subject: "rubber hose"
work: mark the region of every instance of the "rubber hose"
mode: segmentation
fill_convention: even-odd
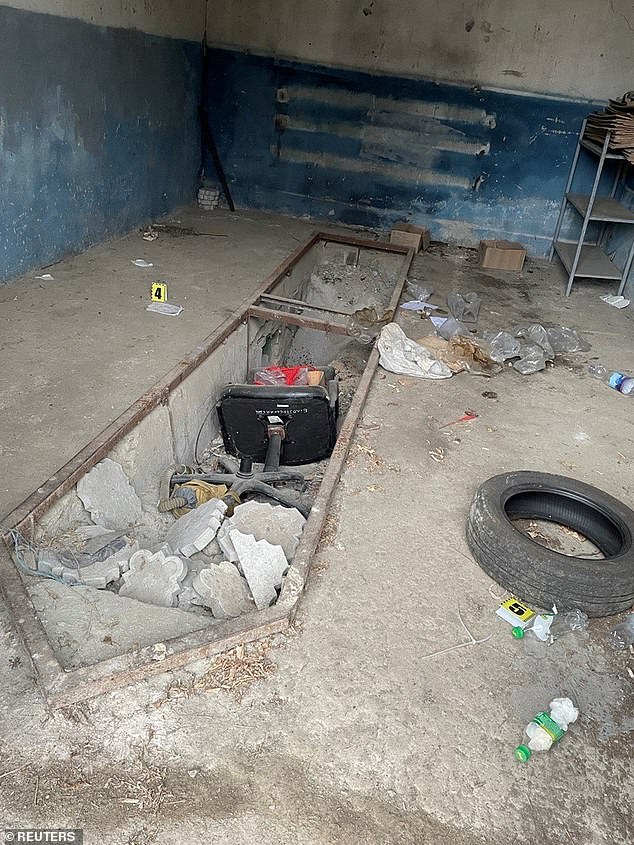
[[[172,511],[181,508],[185,508],[189,507],[187,498],[176,496],[169,498],[160,500],[158,504],[158,511],[161,513]]]
[[[170,498],[170,488],[173,475],[184,474],[193,469],[186,465],[178,464],[174,464],[167,467],[161,475],[159,486],[159,497],[158,510],[162,513],[173,510],[179,507],[187,507],[187,502],[181,497],[176,497]],[[179,504],[172,504],[178,500]]]

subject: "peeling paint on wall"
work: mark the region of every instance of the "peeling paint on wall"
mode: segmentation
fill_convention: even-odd
[[[73,20],[0,7],[0,77],[3,86],[0,101],[0,223],[4,236],[0,241],[0,282],[35,267],[42,266],[106,238],[120,234],[193,198],[200,164],[200,151],[197,109],[202,65],[199,45],[125,30],[100,28]]]
[[[226,50],[213,50],[210,68],[211,111],[222,158],[238,204],[386,229],[399,218],[429,226],[435,237],[472,246],[484,237],[520,239],[534,255],[547,254],[577,135],[589,105],[566,100],[496,91],[295,63]]]

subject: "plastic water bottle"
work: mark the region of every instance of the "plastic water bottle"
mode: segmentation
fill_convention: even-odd
[[[569,698],[555,698],[549,704],[550,713],[543,711],[537,714],[527,727],[525,731],[529,739],[528,743],[519,745],[515,750],[515,758],[522,762],[528,761],[532,755],[532,752],[549,750],[555,742],[559,741],[565,734],[570,724],[576,721],[578,717],[578,710]]]
[[[631,613],[624,622],[621,623],[611,630],[608,636],[608,642],[611,647],[617,650],[624,650],[634,643],[634,613]]]
[[[591,377],[601,380],[608,381],[608,370],[604,366],[596,364],[588,366],[588,372]]]
[[[549,641],[550,643],[568,633],[584,631],[588,629],[588,616],[578,608],[561,614],[557,613],[537,615],[530,626],[524,629],[520,626],[514,627],[512,631],[512,636],[517,639],[523,638],[528,632],[543,642]]]
[[[610,376],[608,382],[609,386],[623,394],[634,397],[634,377],[615,371]]]
[[[588,367],[588,372],[590,376],[599,380],[606,381],[610,387],[625,395],[634,396],[634,378],[623,373],[616,371],[610,373],[604,366],[597,364],[593,364]]]

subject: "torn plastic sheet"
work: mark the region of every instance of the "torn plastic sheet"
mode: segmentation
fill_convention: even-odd
[[[448,307],[451,314],[459,321],[475,323],[478,319],[481,303],[481,299],[478,294],[474,292],[463,294],[450,293],[447,298]]]
[[[184,310],[182,306],[169,303],[161,303],[151,302],[146,308],[146,310],[168,316],[177,316]]]
[[[457,336],[469,337],[471,333],[465,325],[454,317],[450,316],[443,321],[437,328],[438,333],[443,339],[448,340]]]
[[[526,346],[535,345],[539,346],[542,350],[546,360],[553,360],[555,354],[550,342],[548,334],[545,328],[540,324],[526,324],[513,327],[513,336],[525,339],[527,342]]]
[[[532,374],[546,368],[546,359],[544,349],[536,343],[524,343],[520,345],[519,360],[514,362],[513,367],[523,375]]]
[[[591,344],[577,331],[567,327],[561,326],[559,327],[547,328],[546,330],[551,346],[555,353],[561,353],[588,352],[591,348]]]
[[[488,349],[491,359],[498,363],[502,363],[507,360],[518,356],[520,351],[521,342],[506,331],[499,332],[485,332],[483,338]]]
[[[423,300],[413,300],[408,302],[403,303],[400,307],[405,310],[418,311],[430,310],[431,311],[437,310],[442,306],[435,305]]]

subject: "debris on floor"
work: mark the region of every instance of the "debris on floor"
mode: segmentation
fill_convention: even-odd
[[[481,298],[476,292],[471,292],[463,295],[455,293],[450,293],[447,298],[448,308],[451,314],[456,320],[469,323],[477,323],[481,304]]]
[[[228,507],[221,499],[211,499],[211,500],[191,510],[176,520],[166,535],[165,542],[178,553],[188,558],[192,557],[196,552],[203,551],[215,538]]]
[[[618,309],[622,309],[630,305],[630,300],[620,295],[607,294],[600,296],[600,299],[610,305]]]
[[[236,507],[232,516],[224,521],[217,535],[218,544],[229,562],[238,562],[238,556],[231,539],[231,532],[236,530],[244,534],[250,534],[257,540],[267,540],[270,544],[281,546],[288,561],[292,561],[296,551],[306,520],[304,516],[296,509],[262,502],[248,501]]]
[[[131,264],[132,263],[136,266],[142,268],[149,268],[154,266],[153,263],[149,263],[143,259],[137,259],[135,260],[131,260]]]
[[[380,354],[379,363],[385,369],[394,373],[429,379],[442,379],[451,377],[452,373],[451,369],[441,361],[437,360],[426,348],[409,339],[397,323],[390,323],[382,329],[377,345]]]
[[[555,607],[552,613],[535,615],[531,619],[528,625],[519,625],[514,627],[512,632],[514,639],[523,639],[528,633],[541,641],[551,644],[565,634],[588,630],[588,615],[577,609],[558,614]]]
[[[256,541],[252,535],[247,535],[233,529],[228,535],[238,558],[239,566],[248,584],[258,609],[263,609],[271,605],[277,597],[277,589],[281,588],[282,579],[288,569],[288,562],[281,546],[271,544],[265,540]]]
[[[145,310],[161,314],[165,316],[178,316],[184,310],[183,306],[162,302],[152,302],[147,305]]]
[[[444,317],[430,313],[440,307],[428,302],[422,294],[418,300],[402,304],[400,308],[411,314],[417,313],[425,319],[428,315],[436,333],[419,338],[417,343],[431,351],[436,359],[443,362],[455,373],[463,371],[484,375],[491,375],[500,372],[504,363],[512,360],[512,366],[523,375],[535,373],[546,368],[547,364],[554,362],[556,355],[562,353],[588,352],[591,345],[574,329],[563,326],[546,327],[537,323],[517,325],[510,330],[493,331],[485,328],[481,335],[475,328],[471,329],[465,323],[475,324],[480,317],[481,299],[475,292],[463,294],[451,293],[446,297],[450,316]],[[432,295],[417,283],[414,287],[426,295]]]
[[[201,570],[195,577],[192,584],[193,597],[191,600],[193,604],[198,604],[209,609],[215,618],[220,619],[234,618],[244,613],[248,613],[254,610],[254,602],[250,595],[248,582],[239,572],[235,566],[224,560],[220,564]]]
[[[628,615],[626,619],[611,630],[608,636],[608,642],[611,647],[616,650],[624,650],[630,647],[634,644],[634,612]]]
[[[141,230],[143,240],[151,242],[158,239],[159,234],[154,226],[151,225]]]
[[[218,188],[202,187],[198,189],[197,199],[199,208],[207,211],[216,209],[219,205],[220,199],[220,191]]]
[[[77,482],[77,494],[90,514],[94,523],[110,530],[123,530],[140,522],[142,511],[142,503],[126,476],[121,465],[106,457]]]
[[[129,570],[123,574],[123,582],[119,590],[119,595],[149,604],[165,607],[174,607],[177,603],[177,597],[181,590],[181,584],[188,572],[187,563],[180,557],[174,554],[166,554],[161,551],[154,553],[146,549],[141,549],[133,554],[129,562]]]
[[[553,744],[561,740],[567,731],[569,726],[577,720],[579,712],[569,698],[555,698],[549,704],[550,713],[543,711],[537,714],[524,731],[529,739],[527,745],[522,744],[515,749],[515,758],[521,762],[525,762],[529,760],[533,752],[549,750]]]
[[[198,614],[207,614],[210,620],[228,619],[268,607],[276,601],[285,575],[297,549],[306,521],[298,509],[254,500],[238,504],[227,519],[226,486],[207,485],[215,495],[208,497],[204,491],[199,501],[196,489],[189,490],[196,504],[172,512],[173,521],[156,507],[154,517],[146,510],[120,464],[107,457],[80,479],[76,488],[86,519],[92,518],[93,524],[77,524],[49,547],[35,548],[16,535],[14,557],[23,572],[59,581],[59,589],[81,587],[87,600],[94,589],[94,600],[100,604],[104,591],[127,601]],[[155,518],[154,535],[160,538],[155,546],[135,537],[135,529],[143,536]],[[185,484],[173,491],[180,500]],[[205,484],[193,480],[190,485]],[[108,608],[103,616],[112,615]]]

